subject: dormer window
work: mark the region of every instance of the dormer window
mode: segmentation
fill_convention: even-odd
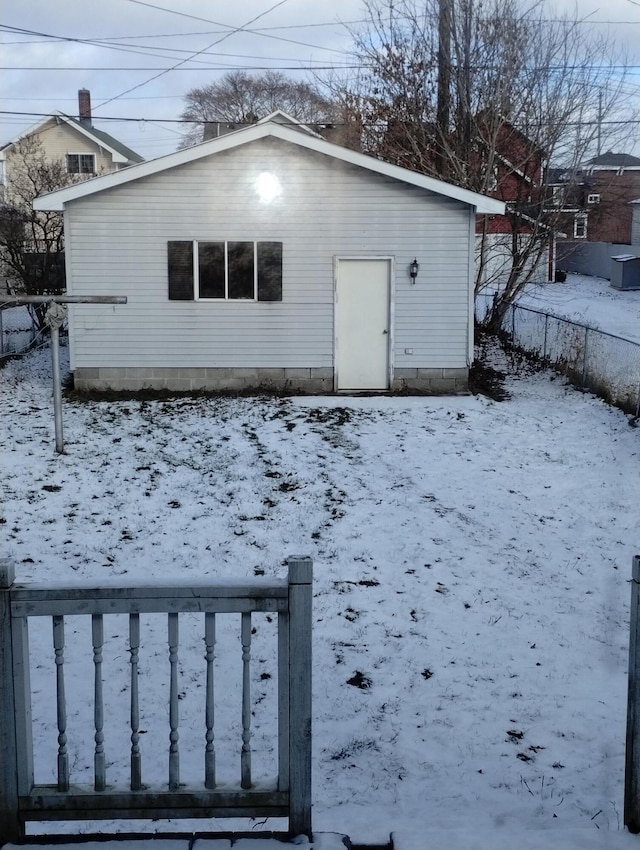
[[[91,175],[96,173],[95,160],[95,154],[78,153],[78,154],[66,154],[67,172],[71,174],[76,174]]]

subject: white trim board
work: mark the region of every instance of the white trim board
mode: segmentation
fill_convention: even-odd
[[[63,210],[65,203],[82,198],[222,152],[265,138],[275,138],[373,172],[467,204],[475,208],[477,213],[502,215],[505,211],[505,203],[485,196],[406,169],[313,136],[277,122],[268,122],[242,129],[183,150],[115,172],[41,196],[35,200],[33,205],[36,210]]]

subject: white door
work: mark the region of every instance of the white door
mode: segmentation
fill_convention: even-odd
[[[336,281],[336,369],[338,390],[387,390],[389,385],[390,309],[390,269],[391,263],[389,259],[338,259]]]

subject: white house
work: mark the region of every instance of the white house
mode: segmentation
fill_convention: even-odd
[[[151,388],[175,390],[270,388],[304,392],[414,390],[449,392],[466,390],[473,353],[473,291],[475,213],[503,214],[503,203],[384,162],[329,142],[279,112],[257,124],[182,151],[40,197],[34,207],[64,211],[68,294],[127,296],[127,305],[74,304],[70,309],[70,354],[76,389],[114,390]]]

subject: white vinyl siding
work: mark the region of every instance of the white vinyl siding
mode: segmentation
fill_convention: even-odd
[[[469,302],[469,223],[473,210],[464,204],[279,141],[263,140],[203,159],[68,204],[67,231],[73,246],[69,271],[73,293],[128,296],[127,305],[110,308],[78,305],[73,308],[74,367],[333,367],[334,256],[394,256],[395,368],[460,368],[468,365]],[[169,301],[167,294],[167,242],[173,240],[282,242],[283,250],[283,289],[281,302],[227,301]],[[266,172],[277,176],[282,192],[270,203],[259,202],[257,179]],[[421,267],[417,282],[412,286],[407,267],[416,256]]]

